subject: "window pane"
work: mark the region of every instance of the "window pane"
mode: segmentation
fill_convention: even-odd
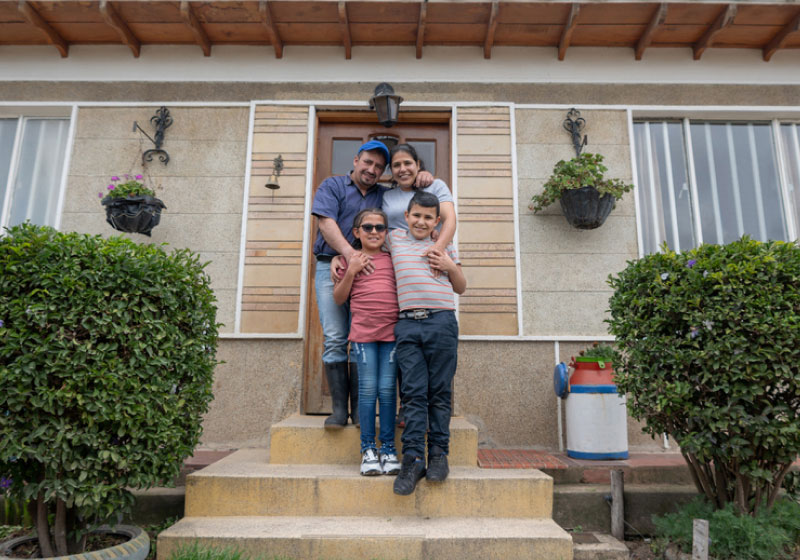
[[[796,218],[794,222],[800,226],[800,127],[796,124],[782,124],[780,128],[783,147],[783,152],[786,156],[786,164],[788,180],[788,187],[790,198],[794,205],[794,210]]]
[[[769,123],[724,123],[694,122],[690,124],[696,175],[701,225],[704,243],[728,243],[746,234],[758,240],[785,239],[787,235],[777,170],[777,158]]]
[[[3,208],[6,192],[11,159],[18,121],[18,119],[0,119],[0,220],[4,214]]]
[[[40,225],[55,225],[58,197],[64,160],[68,129],[68,119],[24,119],[17,177],[13,184],[11,211],[9,219],[9,226],[17,225],[27,220]]]
[[[347,140],[341,139],[333,139],[332,158],[332,166],[331,175],[348,175],[353,168],[353,161],[358,149],[363,143],[362,139]]]
[[[671,249],[678,251],[692,247],[695,243],[692,220],[692,203],[689,190],[687,167],[682,135],[682,125],[678,122],[643,122],[634,124],[634,134],[636,145],[637,168],[640,204],[643,243],[645,252],[650,253],[657,251],[661,243],[665,241]]]
[[[435,166],[436,162],[435,153],[436,143],[433,141],[409,141],[408,144],[412,145],[417,152],[417,154],[421,161],[424,169],[430,172],[435,176],[436,172]]]

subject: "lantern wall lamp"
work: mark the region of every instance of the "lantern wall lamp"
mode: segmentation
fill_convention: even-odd
[[[370,109],[375,110],[379,123],[388,128],[396,124],[398,120],[399,106],[403,98],[395,94],[393,87],[389,84],[384,82],[375,87],[374,94],[369,101]]]

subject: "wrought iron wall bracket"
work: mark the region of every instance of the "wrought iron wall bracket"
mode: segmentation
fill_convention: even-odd
[[[168,154],[162,147],[164,140],[165,130],[174,122],[167,108],[162,106],[150,120],[151,124],[155,127],[155,134],[153,138],[139,126],[136,120],[133,124],[133,132],[139,131],[153,143],[155,147],[144,151],[142,155],[142,161],[143,165],[147,162],[152,162],[155,156],[158,156],[159,161],[166,165],[170,158]]]
[[[573,108],[567,113],[567,117],[563,123],[564,129],[571,135],[574,148],[576,152],[576,157],[579,157],[584,146],[586,146],[588,142],[588,136],[584,135],[581,139],[581,133],[586,123],[584,119],[580,115],[580,111],[574,108]]]

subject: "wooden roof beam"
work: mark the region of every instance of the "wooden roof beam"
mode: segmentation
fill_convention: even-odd
[[[100,0],[99,6],[99,10],[106,24],[117,32],[123,44],[129,47],[136,58],[140,57],[141,43],[132,32],[124,20],[120,16],[111,3],[107,0]]]
[[[484,59],[491,59],[491,52],[494,42],[495,35],[498,23],[497,17],[499,9],[499,4],[498,0],[492,1],[490,16],[487,27],[487,31],[484,46]]]
[[[563,29],[558,48],[558,60],[563,61],[565,57],[566,51],[570,44],[572,34],[577,25],[577,18],[580,11],[580,4],[576,3],[572,3],[569,15]]]
[[[781,49],[790,35],[800,30],[800,12],[798,12],[767,44],[763,49],[763,61],[769,61],[773,55],[777,50]]]
[[[48,41],[57,48],[63,59],[68,56],[69,45],[63,37],[43,19],[41,15],[34,9],[30,3],[25,0],[20,0],[18,4],[18,10],[27,22],[37,28],[44,33]]]
[[[187,0],[182,0],[180,3],[180,12],[185,24],[189,27],[193,34],[196,42],[203,50],[204,56],[208,57],[211,53],[211,42],[193,10],[189,1]]]
[[[705,50],[713,45],[714,38],[723,30],[731,25],[737,13],[738,9],[736,4],[728,4],[720,13],[713,24],[709,28],[700,39],[693,47],[693,56],[694,60],[699,60]]]
[[[416,59],[422,59],[422,50],[424,43],[424,36],[426,21],[428,0],[424,0],[420,3],[420,7],[416,43]]]
[[[349,60],[352,55],[352,43],[347,12],[346,2],[343,0],[339,0],[338,5],[339,20],[342,33],[343,44],[345,49],[345,58]]]
[[[275,55],[277,59],[281,59],[283,52],[283,42],[274,23],[268,1],[263,0],[259,2],[259,11],[261,22],[267,31],[271,42],[275,51]]]
[[[661,27],[666,19],[668,6],[667,3],[661,3],[657,8],[646,29],[639,39],[635,49],[635,60],[641,60],[645,49],[651,44],[653,36],[660,26]]]

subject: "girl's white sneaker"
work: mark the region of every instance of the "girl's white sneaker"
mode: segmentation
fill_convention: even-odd
[[[376,451],[373,447],[363,452],[360,470],[360,475],[369,476],[381,475],[383,471]]]

